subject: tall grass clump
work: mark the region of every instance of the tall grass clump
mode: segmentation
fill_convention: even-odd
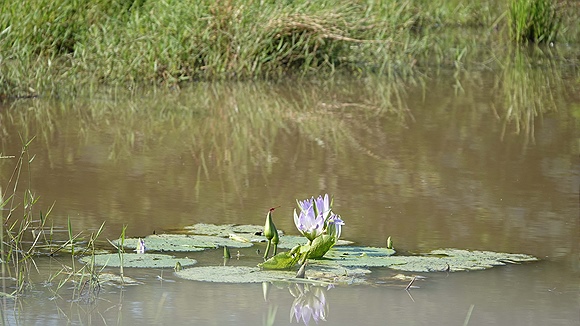
[[[535,43],[550,42],[555,40],[560,28],[561,20],[557,12],[553,1],[549,0],[511,0],[509,7],[509,11],[510,35],[512,39],[518,43],[535,42]]]

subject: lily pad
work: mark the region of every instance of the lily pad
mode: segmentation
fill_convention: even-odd
[[[505,263],[513,263],[535,261],[539,259],[531,255],[523,254],[500,253],[488,251],[470,251],[466,250],[454,249],[448,248],[450,249],[440,249],[431,251],[428,255],[438,256],[443,258],[446,257],[461,257],[470,260],[489,260],[492,265],[505,265]]]
[[[227,237],[231,234],[246,235],[260,235],[263,231],[264,225],[244,225],[226,224],[220,225],[201,223],[193,225],[184,227],[187,231],[194,234],[209,235]],[[279,236],[283,235],[283,232],[279,231]]]
[[[327,260],[322,260],[320,263],[329,265],[336,264],[343,266],[374,267],[386,267],[397,270],[412,272],[463,271],[470,270],[481,270],[508,263],[514,263],[530,261],[534,261],[538,259],[530,255],[518,254],[499,253],[486,251],[473,251],[454,249],[447,249],[435,250],[424,256],[392,256],[381,254],[381,250],[390,250],[385,248],[373,248],[365,249],[361,247],[343,247],[329,251],[325,257],[332,259]]]
[[[125,253],[123,256],[123,267],[146,268],[173,268],[178,262],[182,266],[191,266],[197,263],[196,260],[188,258],[177,258],[171,255],[146,253],[142,254],[134,253]],[[94,260],[94,264],[98,266],[117,267],[121,267],[121,261],[118,253],[106,254],[82,257],[81,261],[88,264]]]
[[[251,247],[252,243],[246,243],[216,236],[196,235],[172,234],[161,234],[159,235],[151,235],[144,238],[146,250],[151,251],[174,251],[187,252],[202,251],[209,248],[216,248],[226,246],[233,248],[240,248]],[[139,238],[128,238],[124,240],[124,247],[132,249],[137,249],[139,242]],[[120,239],[114,241],[115,245],[120,245]]]
[[[175,273],[176,276],[186,279],[200,281],[228,283],[258,283],[277,280],[294,277],[296,272],[290,271],[264,271],[257,267],[241,266],[203,266],[205,267],[200,267],[184,269]]]
[[[312,280],[324,281],[324,282],[336,284],[362,284],[366,283],[366,276],[372,272],[368,269],[359,267],[348,267],[336,265],[329,265],[319,264],[315,263],[308,263],[305,274],[307,279]]]
[[[364,280],[363,276],[371,272],[370,270],[359,268],[354,268],[338,266],[328,266],[312,265],[308,264],[306,271],[307,279],[295,279],[296,271],[262,270],[258,267],[238,266],[214,266],[194,267],[175,272],[175,276],[190,280],[210,282],[233,283],[256,283],[276,281],[279,282],[306,282],[342,284],[362,283]]]
[[[350,246],[343,246],[341,247],[335,247],[331,250],[326,253],[325,258],[334,259],[356,258],[359,257],[386,257],[394,255],[397,252],[393,249],[378,247],[372,247]]]
[[[262,225],[244,225],[226,224],[220,225],[203,223],[199,223],[194,225],[184,227],[187,231],[194,234],[227,237],[232,240],[240,242],[256,243],[267,242],[267,240],[262,234],[264,226]],[[303,245],[308,243],[308,240],[304,236],[284,235],[284,231],[278,230],[280,241],[278,245],[278,249],[291,249],[297,245]],[[335,246],[339,246],[352,244],[352,241],[344,240],[339,239]]]

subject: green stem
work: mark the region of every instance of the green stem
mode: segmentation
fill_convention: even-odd
[[[267,244],[266,250],[264,255],[264,259],[267,259],[268,254],[269,254],[271,242],[271,240],[269,240]]]

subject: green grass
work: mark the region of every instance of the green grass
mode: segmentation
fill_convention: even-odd
[[[216,2],[212,0],[160,1],[99,0],[90,2],[66,0],[5,1],[0,6],[0,94],[26,96],[48,91],[57,93],[66,85],[72,89],[93,83],[133,86],[144,83],[173,85],[184,81],[226,79],[283,78],[289,74],[301,76],[333,74],[337,71],[359,74],[377,73],[392,76],[407,76],[413,73],[419,60],[432,48],[431,31],[449,27],[486,25],[493,18],[488,5],[466,5],[459,1],[443,1],[435,2],[419,0],[395,1],[358,0],[283,1],[233,0]]]
[[[493,0],[470,2],[456,0],[444,1],[409,0],[403,1],[351,0],[288,1],[242,0],[167,0],[163,1],[99,0],[91,1],[67,0],[9,1],[0,2],[0,98],[70,93],[97,85],[121,86],[133,88],[146,84],[174,86],[186,81],[248,79],[282,79],[288,76],[329,77],[339,72],[363,76],[378,74],[390,77],[406,77],[427,71],[435,66],[465,67],[464,63],[486,61],[478,53],[492,53],[491,45],[505,46],[509,38],[498,32],[507,24],[510,37],[517,42],[547,42],[561,36],[565,42],[577,42],[578,36],[576,4],[563,0],[558,1],[558,10],[549,0],[514,0],[509,5]]]

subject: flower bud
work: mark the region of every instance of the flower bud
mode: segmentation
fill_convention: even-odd
[[[273,209],[270,209],[267,215],[267,216],[264,228],[264,235],[269,241],[273,239],[276,235],[277,237],[277,230],[273,222],[272,217],[272,213]]]
[[[277,245],[279,241],[278,234],[278,232],[273,222],[272,217],[272,211],[276,208],[270,208],[269,212],[268,212],[264,228],[264,235],[267,239],[268,241],[266,249],[264,256],[264,260],[268,257],[270,249],[270,245],[272,244],[274,238],[275,238],[274,249],[274,253],[276,253],[277,249]]]
[[[389,249],[393,249],[393,243],[390,236],[387,239],[386,244],[386,248]]]

